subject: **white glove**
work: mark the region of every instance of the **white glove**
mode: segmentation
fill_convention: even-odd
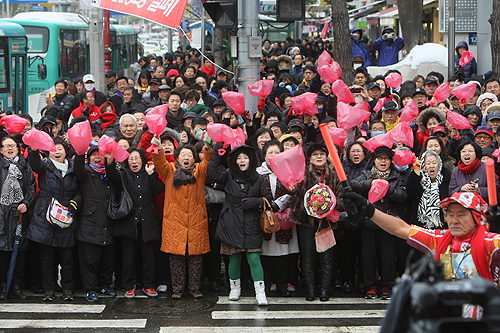
[[[157,137],[159,136],[155,135],[154,136],[151,141],[152,146],[153,145],[156,145],[160,150],[161,148],[161,140]]]

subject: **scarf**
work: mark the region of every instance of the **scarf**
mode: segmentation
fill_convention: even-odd
[[[400,124],[399,120],[399,116],[398,119],[393,123],[387,123],[382,117],[382,121],[385,123],[386,127],[386,133],[387,133],[393,129],[399,124]]]
[[[193,175],[193,170],[196,164],[197,163],[193,163],[189,168],[185,168],[177,161],[175,161],[176,170],[174,171],[172,186],[176,187],[174,188],[178,188],[181,186],[190,184],[194,184],[196,183],[196,179],[194,173]]]
[[[309,88],[309,86],[306,79],[304,78],[302,82],[303,85],[307,88]]]
[[[458,165],[459,170],[463,172],[464,174],[469,176],[473,174],[478,168],[480,165],[480,161],[477,157],[472,163],[466,166],[461,160],[459,160]]]
[[[491,273],[489,268],[489,264],[486,259],[486,243],[485,245],[486,230],[485,226],[476,220],[477,226],[475,231],[472,236],[471,245],[471,254],[475,265],[477,269],[480,276],[490,281],[492,281]],[[435,259],[440,261],[440,255],[445,253],[448,247],[452,242],[454,237],[452,236],[450,231],[448,230],[443,237],[437,239],[437,244],[435,254]]]
[[[100,117],[102,121],[101,128],[103,132],[105,130],[107,126],[111,125],[116,121],[117,117],[118,116],[114,113],[108,113],[101,114]]]
[[[50,158],[50,159],[54,165],[61,173],[63,177],[67,174],[68,168],[68,162],[66,158],[63,163],[53,160],[55,159]]]
[[[22,179],[22,174],[16,165],[19,161],[19,155],[14,158],[10,159],[6,159],[9,163],[9,167],[8,174],[6,178],[2,187],[1,194],[0,203],[4,205],[9,205],[21,202],[24,198],[23,191],[20,185],[19,179]]]
[[[107,183],[108,181],[106,173],[106,171],[104,163],[90,163],[89,166],[96,172],[100,175],[101,181],[103,183]]]
[[[370,178],[373,180],[378,179],[384,179],[384,180],[388,178],[390,174],[390,168],[383,172],[378,169],[374,164],[373,167],[371,169],[371,174]]]
[[[442,169],[442,162],[439,156],[435,153],[433,154],[428,151],[422,156],[421,173],[421,179],[420,183],[423,189],[423,193],[418,205],[417,212],[417,219],[426,229],[437,229],[443,226],[440,216],[440,186],[443,180]],[[434,182],[432,182],[425,167],[425,158],[430,155],[433,155],[437,157],[439,168],[438,173]]]

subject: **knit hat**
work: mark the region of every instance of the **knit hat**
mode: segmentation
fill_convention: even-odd
[[[374,151],[372,156],[375,158],[382,155],[387,155],[389,156],[391,160],[393,160],[394,154],[393,150],[386,146],[378,146]]]
[[[481,133],[484,133],[494,138],[493,132],[491,127],[487,126],[479,126],[475,133],[475,137],[476,136]]]
[[[482,117],[482,113],[481,110],[478,106],[474,105],[471,105],[466,108],[463,113],[463,116],[466,117],[470,114],[474,113],[475,114],[480,118],[481,121]]]

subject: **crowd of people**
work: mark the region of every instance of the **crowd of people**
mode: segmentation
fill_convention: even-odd
[[[500,80],[475,75],[475,65],[456,68],[458,76],[447,78],[451,89],[467,82],[477,85],[474,96],[464,101],[452,95],[434,107],[428,103],[444,79],[443,73],[432,72],[405,79],[399,87],[390,88],[385,81],[394,70],[371,78],[365,66],[394,64],[405,42],[387,27],[381,37],[367,47],[358,28],[352,31],[353,52],[351,89],[357,104],[366,102],[371,116],[360,125],[345,130],[345,145],[337,148],[353,194],[344,192],[318,125],[336,128],[338,98],[317,70],[317,59],[324,51],[331,52],[331,45],[318,39],[277,42],[264,41],[261,63],[261,79],[274,81],[272,92],[258,102],[258,113],[238,115],[225,103],[222,92],[239,90],[227,71],[216,66],[212,55],[201,56],[197,50],[146,56],[133,65],[134,77],[119,76],[112,70],[106,71],[106,91],[98,91],[92,73],[72,83],[63,78],[54,83],[55,97],[49,98],[37,125],[28,114],[19,115],[29,120],[23,133],[11,135],[2,130],[1,160],[0,281],[0,298],[27,299],[22,288],[43,294],[43,301],[53,301],[60,290],[65,301],[73,300],[76,289],[85,289],[87,301],[96,302],[100,295],[114,296],[122,289],[126,298],[133,298],[139,290],[150,298],[171,289],[173,299],[181,299],[187,290],[195,299],[203,298],[203,287],[220,293],[222,285],[229,287],[229,300],[238,301],[242,287],[254,289],[258,305],[267,305],[266,295],[290,296],[303,287],[307,300],[327,301],[336,286],[345,293],[362,292],[367,299],[390,299],[396,277],[404,272],[410,247],[404,239],[411,228],[445,230],[451,218],[446,219],[440,201],[462,191],[483,202],[488,202],[485,160],[495,158],[500,140]],[[304,180],[292,189],[286,188],[271,167],[270,158],[300,145],[306,160]],[[418,106],[419,114],[410,124],[414,138],[413,146],[394,141],[392,147],[381,145],[370,152],[364,142],[393,130],[399,123],[399,114],[411,99]],[[337,198],[335,209],[341,213],[337,222],[311,216],[304,207],[304,194],[319,183],[328,185]],[[245,143],[234,148],[212,140],[207,133],[208,123],[220,123],[245,134]],[[89,119],[93,140],[85,154],[76,154],[67,135],[68,129]],[[41,151],[23,144],[23,134],[34,127],[53,136],[56,152]],[[120,219],[112,219],[108,212],[109,202],[120,188],[132,198],[132,212]],[[153,135],[144,120],[151,108],[167,105],[167,126],[161,136]],[[288,227],[269,234],[262,231],[259,221],[266,201]],[[72,225],[63,229],[48,222],[47,211],[57,200],[74,218]],[[15,228],[21,222],[23,230],[12,286],[6,291],[7,269],[13,248]],[[121,163],[110,152],[101,157],[97,142],[105,134],[131,154]],[[295,111],[290,100],[308,91],[317,95],[314,114]],[[319,253],[314,242],[316,232],[332,227],[337,245]],[[367,208],[364,203],[375,181],[382,179],[390,184],[386,195]],[[447,109],[464,116],[473,129],[456,130],[447,119]],[[395,150],[409,150],[417,156],[416,161],[403,166],[394,164]],[[393,216],[409,226],[395,231],[381,222],[381,212]],[[461,246],[452,245],[451,252],[467,251],[467,239],[461,239]],[[457,48],[457,58],[468,48],[461,42]],[[381,99],[384,103],[379,111],[374,110]]]

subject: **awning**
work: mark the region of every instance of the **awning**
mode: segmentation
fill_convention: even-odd
[[[383,7],[387,5],[385,0],[381,0],[383,1],[379,1],[371,3],[349,11],[349,15],[350,19],[356,19],[362,17],[367,16],[373,13],[377,12]]]

